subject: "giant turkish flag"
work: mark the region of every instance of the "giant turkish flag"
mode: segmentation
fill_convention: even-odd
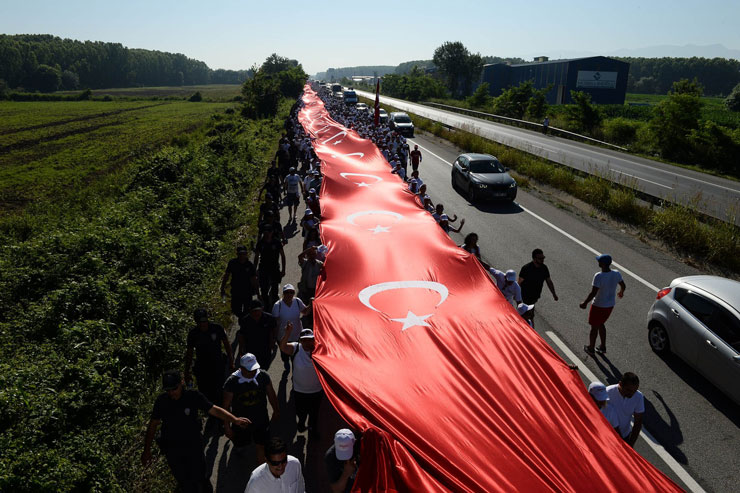
[[[678,487],[619,438],[592,401],[579,377],[508,304],[475,258],[454,244],[391,170],[376,145],[332,120],[316,93],[306,85],[299,120],[311,138],[325,174],[321,190],[321,236],[329,251],[313,305],[317,345],[314,360],[327,395],[336,409],[353,427],[363,431],[361,465],[353,491],[506,491],[677,491]]]

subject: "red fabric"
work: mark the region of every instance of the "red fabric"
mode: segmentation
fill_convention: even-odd
[[[589,325],[598,326],[605,324],[609,317],[614,307],[599,307],[592,304],[589,311],[588,320]]]
[[[476,491],[678,491],[678,487],[630,448],[613,431],[587,393],[580,378],[509,305],[474,256],[457,247],[400,181],[373,143],[333,121],[314,92],[307,87],[299,120],[312,138],[325,175],[321,189],[322,241],[330,248],[317,289],[313,312],[317,346],[313,356],[323,385],[332,404],[352,426],[364,432],[360,470],[353,491]]]

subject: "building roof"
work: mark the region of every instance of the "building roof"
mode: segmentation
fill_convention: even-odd
[[[607,59],[615,62],[624,64],[629,65],[627,62],[623,62],[614,58],[603,56],[593,56],[591,57],[582,57],[578,58],[562,59],[550,60],[542,62],[529,62],[521,64],[514,64],[510,65],[503,63],[491,64],[483,65],[485,66],[502,65],[512,67],[518,67],[538,65],[555,64],[566,63],[583,60],[594,59],[598,58]]]

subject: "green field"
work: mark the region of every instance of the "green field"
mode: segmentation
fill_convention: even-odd
[[[112,98],[133,99],[170,98],[175,98],[179,99],[188,98],[196,92],[200,92],[203,98],[208,101],[229,101],[241,94],[242,84],[211,84],[209,85],[179,86],[125,88],[97,89],[92,91],[92,98],[99,98],[107,96]],[[69,95],[79,94],[79,91],[62,91],[55,94]]]
[[[173,141],[182,140],[184,135],[194,131],[207,121],[214,112],[220,112],[233,105],[228,103],[192,103],[185,101],[82,101],[78,102],[0,102],[0,210],[22,206],[31,200],[54,196],[62,189],[83,186],[98,177],[116,169],[139,154]]]

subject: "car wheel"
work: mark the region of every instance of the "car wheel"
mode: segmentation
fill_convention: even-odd
[[[651,349],[658,354],[665,354],[669,352],[670,348],[670,343],[668,334],[665,328],[658,322],[653,322],[649,325],[648,338]]]
[[[471,204],[475,204],[477,197],[476,198],[475,185],[471,184],[468,189],[468,199]]]

